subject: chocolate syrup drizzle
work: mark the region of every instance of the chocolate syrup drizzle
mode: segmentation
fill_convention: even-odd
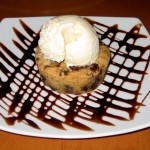
[[[2,113],[0,115],[4,118],[8,125],[14,125],[16,121],[23,122],[36,129],[40,129],[39,125],[30,119],[29,115],[54,127],[61,129],[65,129],[63,125],[64,124],[80,129],[89,131],[92,130],[84,121],[90,121],[106,125],[114,125],[111,121],[111,119],[124,120],[132,120],[137,112],[139,107],[143,106],[144,98],[142,102],[138,102],[138,97],[145,74],[149,64],[149,58],[146,59],[142,57],[150,48],[150,45],[144,47],[136,45],[135,42],[140,38],[146,38],[146,36],[139,33],[142,24],[137,24],[128,32],[119,29],[118,25],[108,26],[98,22],[88,19],[87,20],[97,29],[97,33],[101,36],[101,40],[105,41],[106,39],[111,40],[108,45],[111,51],[112,57],[106,76],[114,78],[111,82],[104,79],[104,82],[94,91],[90,93],[86,93],[78,96],[74,95],[69,95],[59,94],[43,84],[39,75],[37,67],[35,63],[35,47],[38,45],[39,33],[35,33],[30,27],[21,20],[20,23],[26,32],[33,40],[30,40],[22,34],[19,30],[14,27],[13,30],[18,38],[27,48],[27,49],[20,45],[16,40],[12,40],[14,44],[22,54],[22,58],[20,58],[16,55],[2,43],[0,43],[2,50],[0,54],[3,60],[0,64],[1,71],[7,80],[5,81],[0,80],[1,88],[0,100],[1,102],[0,108],[9,113],[9,117],[5,117]],[[129,118],[111,113],[107,111],[110,108],[121,111],[128,114]],[[131,90],[122,86],[127,82],[138,85],[135,90]],[[144,70],[138,70],[134,68],[140,62],[145,62]],[[117,95],[121,91],[133,97],[129,99],[123,96],[121,97]],[[115,56],[120,56],[124,58],[124,60],[121,64],[115,61]],[[122,33],[126,35],[122,40],[116,38],[117,33]],[[140,52],[140,56],[134,56],[130,54],[134,49]],[[121,102],[127,104],[131,107],[124,107],[124,105],[118,105],[112,102],[114,101]],[[129,78],[131,73],[138,75],[140,75],[140,79]],[[125,64],[128,59],[134,62],[132,67],[125,65]],[[110,67],[115,67],[119,70],[116,72],[111,71]],[[111,46],[114,42],[119,45],[117,49]],[[6,55],[7,54],[17,65],[14,65]],[[127,73],[125,76],[120,73],[124,69]],[[121,81],[120,85],[116,85],[117,78]],[[131,38],[133,42],[131,45],[127,41]],[[107,31],[102,30],[101,27],[106,28]],[[111,118],[109,120],[103,119],[105,117]],[[120,50],[125,46],[125,51]],[[101,86],[107,87],[105,89],[101,88]],[[112,88],[115,91],[112,95]],[[13,68],[13,71],[9,69],[9,67]],[[8,66],[5,66],[6,62]]]

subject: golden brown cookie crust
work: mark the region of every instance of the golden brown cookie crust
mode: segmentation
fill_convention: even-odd
[[[59,91],[57,92],[62,93],[80,94],[82,93],[91,91],[98,87],[99,84],[102,83],[104,77],[109,63],[110,57],[110,52],[108,47],[102,43],[100,45],[100,52],[97,60],[96,63],[89,66],[79,67],[70,67],[70,68],[66,66],[65,62],[57,63],[44,58],[44,57],[39,47],[36,48],[35,57],[36,63],[38,67],[39,71],[39,72],[44,83],[49,86],[54,90]]]

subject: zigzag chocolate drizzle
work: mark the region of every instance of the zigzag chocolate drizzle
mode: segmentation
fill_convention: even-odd
[[[112,59],[106,75],[106,77],[103,83],[99,88],[92,92],[78,96],[74,95],[67,95],[59,94],[43,84],[39,75],[35,61],[34,53],[38,43],[39,33],[35,33],[26,23],[20,20],[20,23],[26,32],[33,40],[30,40],[17,29],[14,26],[13,30],[19,40],[27,47],[26,49],[22,46],[16,40],[12,40],[14,44],[22,54],[21,59],[16,55],[2,43],[0,43],[1,49],[0,54],[2,58],[3,62],[0,63],[1,70],[7,81],[1,81],[1,93],[0,97],[1,103],[0,107],[9,113],[9,117],[5,117],[1,112],[1,115],[9,125],[14,125],[16,121],[23,122],[36,129],[40,129],[39,125],[29,118],[28,115],[29,115],[59,129],[65,129],[63,125],[64,124],[83,130],[93,130],[88,125],[81,122],[78,120],[85,120],[107,125],[114,125],[111,121],[105,120],[104,117],[107,117],[119,120],[129,120],[134,119],[135,114],[138,112],[138,108],[142,106],[146,96],[140,104],[138,101],[138,97],[145,74],[149,64],[149,58],[143,58],[142,56],[150,50],[150,45],[144,47],[136,45],[135,42],[140,38],[146,38],[146,36],[139,33],[141,27],[141,23],[136,25],[128,32],[119,29],[118,25],[116,24],[110,27],[101,23],[88,19],[87,20],[97,29],[97,33],[101,36],[102,41],[108,40],[110,41],[108,45],[112,54]],[[107,111],[110,107],[111,108],[125,112],[129,115],[129,119],[123,116],[113,114]],[[131,84],[136,84],[137,88],[133,90],[123,85],[127,82]],[[136,65],[141,62],[144,62],[144,70],[135,69]],[[118,92],[124,92],[133,98],[128,99],[125,97],[120,97]],[[117,33],[122,33],[126,35],[122,40],[116,38]],[[114,60],[116,56],[123,58],[123,62],[119,63]],[[124,105],[119,105],[112,102],[115,101],[130,105],[130,107],[124,107]],[[130,77],[131,73],[138,75],[140,79],[132,78]],[[136,50],[139,52],[139,56],[135,56],[130,53]],[[129,60],[133,63],[132,67],[125,64]],[[117,68],[117,72],[111,71],[111,67]],[[127,73],[124,77],[121,73],[124,69]],[[118,49],[112,46],[114,42],[118,45]],[[107,76],[112,77],[111,81],[106,80]],[[132,44],[128,43],[129,38],[133,40]],[[116,80],[120,80],[120,84],[116,85]],[[100,28],[102,27],[107,28],[106,32]],[[15,63],[13,63],[6,55],[10,57]],[[124,51],[121,50],[125,47]],[[105,90],[101,87],[105,87]],[[114,92],[112,95],[112,89]]]

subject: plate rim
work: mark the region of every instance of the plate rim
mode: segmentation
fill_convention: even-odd
[[[53,138],[70,139],[78,139],[95,138],[102,137],[113,136],[118,135],[125,134],[141,130],[147,128],[149,128],[150,126],[150,122],[146,123],[148,124],[139,125],[141,126],[136,126],[136,128],[134,127],[133,129],[131,128],[123,130],[122,131],[121,133],[120,130],[117,132],[110,132],[110,134],[106,133],[103,133],[102,136],[98,136],[101,134],[94,134],[95,136],[88,136],[85,134],[82,138],[80,134],[80,137],[76,136],[78,137],[69,137],[69,136],[67,133],[63,138],[61,134],[57,136],[54,136],[56,137],[50,135],[46,136],[45,134],[39,135],[36,133],[35,135],[31,135],[30,132],[28,130],[26,134],[26,132],[20,132],[20,130],[14,130],[10,128],[9,130],[6,130],[5,127],[1,126],[1,123],[0,126],[0,130],[7,132],[13,133],[14,134],[30,136],[34,137]],[[106,19],[112,18],[127,19],[131,19],[131,18],[136,20],[142,23],[144,27],[144,28],[148,34],[149,34],[149,33],[145,27],[144,25],[139,18],[133,17],[109,17],[105,16],[107,17],[99,16],[84,16],[82,17],[87,17],[104,18],[108,18]],[[11,19],[21,19],[36,18],[36,19],[38,18],[42,18],[55,17],[53,16],[37,16],[35,17],[26,17],[4,18],[0,21],[0,25],[1,24],[5,21]],[[29,132],[29,135],[28,133],[28,131]],[[84,137],[85,136],[87,137]]]

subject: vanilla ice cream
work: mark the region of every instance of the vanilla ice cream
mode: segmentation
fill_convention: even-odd
[[[98,56],[99,50],[99,41],[98,36],[92,25],[89,22],[82,18],[78,16],[72,15],[64,15],[66,16],[62,16],[56,17],[47,21],[47,22],[42,28],[40,33],[39,46],[43,54],[45,59],[48,59],[53,61],[62,62],[62,61],[66,62],[67,66],[82,66],[89,65],[95,62]]]

